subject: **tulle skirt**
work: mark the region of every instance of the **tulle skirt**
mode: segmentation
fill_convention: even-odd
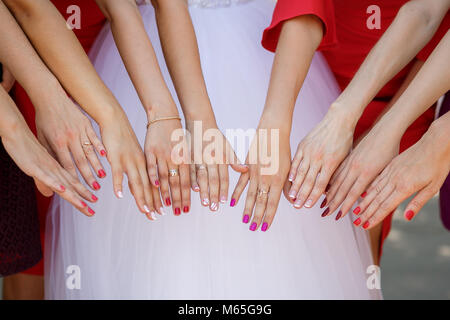
[[[46,256],[46,297],[50,299],[351,299],[380,298],[380,291],[367,288],[367,269],[372,263],[367,235],[363,230],[354,228],[349,215],[337,221],[333,218],[321,218],[319,207],[297,210],[282,196],[274,222],[268,232],[252,232],[241,221],[244,200],[233,208],[223,204],[215,214],[201,205],[197,194],[193,192],[191,213],[179,216],[165,215],[153,223],[139,212],[129,191],[121,200],[114,198],[110,173],[98,193],[99,201],[94,207],[97,216],[90,218],[85,217],[59,198],[55,198],[47,221]],[[229,7],[210,9],[191,7],[190,11],[197,36],[205,79],[219,127],[223,130],[256,128],[263,108],[269,80],[273,55],[262,48],[260,42],[262,31],[269,23],[274,4],[271,0],[259,0]],[[139,140],[143,144],[146,131],[146,116],[115,45],[108,24],[99,36],[90,55],[98,73],[115,95],[127,114]],[[318,53],[315,57],[298,99],[295,111],[291,139],[292,149],[296,150],[297,144],[324,115],[330,104],[338,95],[338,87],[323,57]],[[156,51],[165,78],[174,97],[176,95],[163,58],[152,6],[140,6],[147,31]],[[230,193],[239,176],[230,170]],[[80,286],[69,285],[76,275]],[[245,151],[239,154],[240,160],[245,159]]]

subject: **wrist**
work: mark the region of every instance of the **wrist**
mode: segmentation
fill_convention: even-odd
[[[326,116],[339,121],[344,125],[354,131],[357,124],[363,112],[364,111],[357,108],[355,103],[348,103],[339,98],[331,104],[327,113]]]
[[[173,102],[162,102],[160,103],[156,103],[148,104],[144,105],[144,107],[147,117],[148,122],[152,121],[156,119],[166,117],[179,116],[179,114],[178,110],[176,106]]]

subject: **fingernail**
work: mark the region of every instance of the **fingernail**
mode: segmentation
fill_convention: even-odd
[[[363,228],[366,229],[369,227],[369,222],[368,221],[364,223]]]
[[[95,195],[91,195],[93,196],[91,197],[93,201],[97,201],[98,199]]]
[[[361,196],[362,198],[366,197],[367,193],[366,191],[362,193]]]
[[[252,231],[255,231],[257,226],[256,222],[253,222],[250,227],[249,229]]]
[[[242,222],[243,220],[243,224],[244,222],[245,224],[249,222],[249,215],[245,214],[247,215],[244,215]]]
[[[150,215],[152,219],[153,220],[157,220],[157,219],[156,215],[154,211],[152,211],[151,213],[150,211]]]
[[[301,199],[297,199],[294,204],[295,209],[296,208],[300,208],[301,206]]]
[[[221,196],[220,198],[220,202],[224,204],[225,202],[226,204],[227,198],[226,196],[225,196]]]
[[[208,198],[204,198],[202,201],[202,204],[205,206],[209,205],[209,199]]]
[[[164,215],[165,217],[166,213],[163,207],[160,207],[160,212],[163,217]]]
[[[194,191],[198,192],[200,189],[198,186],[194,186],[193,190],[194,188]]]
[[[361,219],[359,218],[357,219],[353,222],[355,224],[353,225],[359,226],[361,222]]]
[[[266,231],[268,227],[268,223],[266,222],[264,222],[261,228],[261,231],[265,232]]]
[[[307,208],[311,208],[312,204],[312,200],[310,199],[308,200],[307,201],[304,206]]]
[[[178,215],[176,216],[180,215],[181,211],[180,213],[180,208],[175,208],[175,215]]]
[[[290,191],[289,194],[290,199],[291,198],[295,198],[296,196],[296,192],[294,191]]]
[[[159,186],[160,185],[159,180],[155,180],[155,184],[154,182],[155,186]]]
[[[190,212],[189,211],[189,206],[184,206],[183,208],[183,212],[186,213]]]
[[[234,207],[236,203],[236,199],[232,198],[230,204],[231,207]]]
[[[166,198],[165,201],[166,206],[170,206],[171,205],[171,201],[170,198]]]
[[[144,205],[143,207],[145,211],[145,212],[150,213],[150,210],[147,205]]]
[[[117,190],[117,197],[121,199],[123,198],[123,192],[119,190],[118,192]]]
[[[93,185],[94,190],[99,190],[101,187],[98,182],[94,182]]]
[[[327,216],[330,210],[329,208],[330,207],[326,208],[323,212],[321,216],[323,217]]]
[[[357,207],[353,210],[353,212],[356,216],[357,215],[359,214],[361,210],[359,206]]]
[[[63,185],[60,185],[60,189],[63,193],[66,189]]]
[[[101,156],[105,157],[107,154],[105,150],[101,150],[100,153]]]
[[[217,211],[218,207],[218,204],[214,202],[212,202],[211,207],[212,212],[213,211]]]
[[[335,219],[336,221],[340,219],[342,215],[342,211],[339,211],[338,214],[337,214]]]
[[[84,207],[87,207],[87,204],[83,201],[81,201],[81,205]]]
[[[293,176],[291,173],[288,178],[288,181],[292,182],[293,180]]]
[[[405,214],[406,219],[409,221],[411,221],[414,215],[414,212],[412,210],[408,210]]]
[[[89,214],[94,215],[95,214],[95,210],[94,212],[91,208],[88,208],[88,210]]]
[[[325,190],[325,192],[328,192],[331,186],[329,185],[331,184],[328,184]]]
[[[106,177],[106,174],[104,170],[102,169],[98,171],[98,175],[101,179],[102,178]]]
[[[325,198],[321,204],[320,207],[321,209],[325,207],[327,203],[327,199],[325,196]]]

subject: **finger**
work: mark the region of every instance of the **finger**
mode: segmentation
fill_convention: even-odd
[[[104,178],[106,177],[106,173],[100,161],[99,160],[94,148],[94,141],[92,141],[89,137],[87,131],[85,137],[82,137],[81,142],[83,147],[84,153],[89,162],[99,178]],[[86,144],[89,143],[91,144]]]
[[[200,188],[197,181],[196,168],[194,164],[191,164],[190,167],[190,178],[192,190],[195,192],[199,192],[200,190]]]
[[[141,165],[141,166],[138,170],[140,175],[143,187],[144,196],[145,202],[145,206],[144,208],[146,212],[148,219],[152,220],[156,220],[156,210],[154,205],[152,188],[153,186],[151,185],[145,165]]]
[[[181,213],[181,197],[180,176],[180,172],[178,166],[169,162],[167,165],[168,165],[169,170],[175,170],[179,173],[178,174],[174,176],[169,176],[169,180],[170,190],[173,206],[172,204],[174,214],[178,217]]]
[[[184,164],[179,166],[180,176],[181,191],[182,205],[183,211],[184,213],[188,213],[190,209],[191,201],[190,196],[191,198],[190,189],[190,170],[189,165]]]
[[[367,209],[370,204],[377,196],[389,182],[389,177],[387,176],[382,178],[378,177],[377,178],[371,185],[367,190],[366,194],[362,200],[359,204],[359,206],[352,211],[357,215],[361,213],[362,214]]]
[[[169,186],[168,167],[166,161],[158,159],[157,160],[157,166],[160,185],[160,193],[165,205],[167,207],[171,205],[171,200],[169,190]]]
[[[341,212],[343,218],[344,217],[360,197],[366,188],[368,183],[367,182],[362,176],[359,176],[353,185],[350,189],[342,204],[341,208]],[[360,206],[359,206],[354,209],[357,211],[361,211],[361,210]]]
[[[384,220],[384,218],[394,211],[397,207],[403,200],[408,197],[400,193],[398,189],[394,189],[394,191],[384,200],[376,211],[371,215],[373,216],[365,217],[363,214],[360,216],[364,217],[360,220],[366,225],[366,229],[370,229],[370,228],[374,227]]]
[[[434,195],[435,193],[431,188],[427,187],[417,193],[414,197],[408,204],[404,212],[404,217],[409,221],[411,221],[423,207]]]
[[[242,221],[244,223],[248,223],[252,217],[253,213],[253,211],[256,199],[257,187],[258,185],[256,179],[250,179],[249,187],[247,191],[247,194],[244,209]],[[255,231],[256,229],[256,225],[252,226],[249,227],[254,229],[255,230],[250,229],[250,230]]]
[[[296,179],[297,173],[299,166],[303,159],[303,152],[301,144],[299,144],[297,148],[297,150],[293,160],[292,161],[290,171],[288,176],[288,180],[289,182],[293,182]]]
[[[200,196],[201,202],[203,206],[209,206],[210,203],[208,185],[208,174],[207,167],[204,165],[199,165],[197,168],[196,177],[197,175],[197,180],[200,190]]]
[[[123,173],[124,173],[120,160],[114,158],[111,162],[111,167],[113,179],[113,186],[116,197],[120,199],[123,198]]]
[[[362,225],[366,229],[370,226],[367,222],[380,207],[385,200],[394,192],[395,188],[393,184],[387,183],[381,191],[373,200],[367,209],[362,213],[355,208],[353,212],[357,215],[361,215],[353,222],[357,226]]]
[[[332,168],[329,167],[331,166],[321,167],[320,171],[317,176],[313,189],[310,194],[308,199],[307,204],[309,200],[311,204],[311,207],[313,207],[321,196],[325,193],[327,186],[329,183],[332,173]],[[327,199],[325,196],[325,198],[321,204],[320,207],[321,208],[325,207],[327,203]]]
[[[357,177],[355,172],[348,169],[344,169],[336,180],[331,186],[330,190],[327,194],[328,207],[330,215],[332,213],[339,207],[348,191],[350,189]]]
[[[317,178],[317,176],[320,170],[320,167],[313,165],[311,166],[310,166],[307,174],[296,197],[296,202],[295,200],[294,207],[296,208],[300,208],[304,205],[307,209],[312,207],[312,201],[309,197]]]
[[[294,199],[290,198],[289,195],[289,191],[291,187],[292,183],[290,181],[286,180],[283,187],[283,193],[286,199],[292,204],[295,202]]]
[[[219,206],[219,187],[220,189],[219,183],[220,185],[219,178],[218,165],[209,165],[207,166],[208,170],[208,175],[209,193],[209,197],[211,202],[210,209],[213,211],[217,211]]]
[[[161,199],[160,189],[153,186],[151,186],[151,188],[153,196],[154,206],[157,212],[161,215],[166,215],[166,213],[164,210],[163,205]]]
[[[95,149],[102,157],[106,157],[107,155],[106,149],[100,139],[99,139],[91,125],[89,125],[86,130],[86,132],[87,136],[93,145]]]
[[[249,176],[250,176],[249,172],[241,174],[236,185],[232,195],[231,197],[230,206],[233,207],[236,205],[240,198],[249,180]]]
[[[270,193],[269,191],[268,197],[265,214],[264,217],[263,222],[261,226],[261,231],[266,232],[270,227],[272,223],[276,213],[280,199],[282,190],[281,186],[272,185],[270,188]]]
[[[297,195],[299,192],[301,186],[309,170],[309,159],[303,158],[301,162],[298,167],[294,181],[293,180],[292,185],[288,195],[291,199],[296,199]]]
[[[263,183],[258,187],[257,192],[255,203],[255,207],[251,225],[249,229],[252,231],[254,231],[258,229],[261,223],[265,213],[268,199],[269,188],[269,184],[266,182],[267,183]]]
[[[66,186],[73,188],[81,197],[88,201],[92,202],[96,202],[98,199],[95,195],[86,188],[79,180],[74,177],[69,173],[61,167],[57,170],[60,178],[65,180]]]
[[[226,203],[228,198],[229,180],[228,166],[226,165],[219,165],[219,172],[220,184],[219,197],[220,203],[224,204]]]
[[[78,141],[75,141],[70,147],[76,165],[86,183],[90,186],[95,190],[100,190],[100,185],[94,177],[91,170],[86,157],[85,153],[83,149]]]
[[[147,153],[146,156],[146,160],[148,176],[152,185],[158,188],[159,188],[160,184],[159,180],[158,179],[158,174],[157,163],[155,155],[152,153]]]
[[[75,165],[70,154],[69,148],[65,147],[63,148],[53,148],[54,151],[55,149],[56,158],[57,156],[58,161],[65,170],[69,172],[72,176],[78,179],[78,177]]]
[[[127,169],[126,167],[126,172],[128,179],[128,185],[131,193],[135,199],[136,204],[141,212],[145,214],[150,213],[148,206],[146,205],[146,201],[144,191],[144,186],[142,181],[141,176],[136,166],[131,163]]]

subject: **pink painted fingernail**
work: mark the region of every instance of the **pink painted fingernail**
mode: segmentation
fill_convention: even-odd
[[[155,186],[159,186],[160,184],[159,180],[155,180]]]
[[[262,230],[263,232],[267,231],[268,225],[268,223],[266,222],[264,222],[261,228],[261,232]]]
[[[170,198],[166,198],[165,201],[166,206],[170,206],[171,204],[171,199]]]
[[[94,182],[93,185],[94,190],[99,190],[101,187],[98,182]]]
[[[101,156],[105,157],[107,154],[105,150],[101,150],[100,153]]]
[[[181,208],[175,208],[175,215],[177,215],[177,216],[181,214],[180,209]]]
[[[66,190],[65,186],[61,185],[60,184],[60,189],[61,191],[65,191]]]
[[[184,213],[188,213],[189,211],[189,206],[184,206],[183,211]]]
[[[370,224],[369,223],[368,221],[364,223],[363,228],[366,229],[368,228]]]
[[[232,198],[230,203],[230,207],[234,207],[236,203],[236,199]]]
[[[91,208],[88,208],[88,210],[89,214],[94,215],[95,214],[95,210],[94,212]]]
[[[98,199],[95,195],[91,195],[93,196],[91,197],[93,201],[97,201]]]
[[[257,223],[255,222],[253,222],[250,227],[249,230],[254,231],[255,231],[257,227]]]
[[[361,208],[359,206],[357,207],[353,210],[353,212],[356,216],[357,215],[361,212]]]
[[[359,226],[361,222],[361,219],[359,218],[357,219],[353,222],[355,224],[353,225]]]
[[[106,174],[104,170],[102,169],[98,171],[98,175],[101,179],[102,178],[106,177]]]
[[[87,207],[87,204],[83,201],[81,201],[81,205],[84,207]]]
[[[249,222],[249,215],[245,214],[247,215],[244,215],[243,219],[243,223],[245,223],[245,224]]]
[[[414,212],[412,210],[408,210],[405,214],[406,219],[409,221],[411,221],[414,215]]]

